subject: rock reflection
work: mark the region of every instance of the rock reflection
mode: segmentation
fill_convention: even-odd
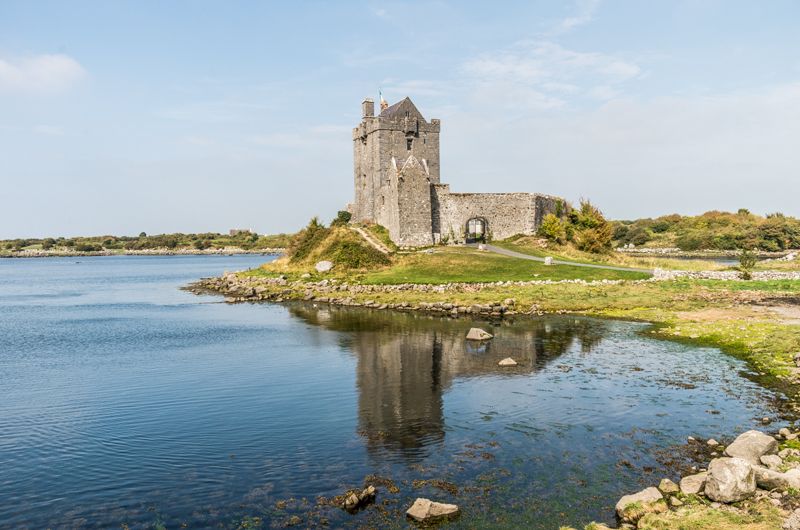
[[[430,449],[443,441],[445,434],[443,393],[457,378],[491,376],[524,376],[541,369],[575,345],[588,354],[603,338],[605,326],[581,319],[521,319],[515,322],[479,323],[466,319],[453,319],[414,313],[402,313],[309,304],[290,305],[291,314],[309,323],[343,333],[342,344],[358,357],[356,381],[359,392],[359,431],[366,439],[368,451],[374,455],[398,456],[411,461],[423,458]],[[480,324],[496,336],[491,341],[480,343],[465,341],[467,329]],[[498,367],[498,361],[510,356],[520,364],[513,368]]]

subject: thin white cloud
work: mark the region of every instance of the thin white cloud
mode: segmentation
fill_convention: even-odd
[[[255,135],[250,137],[249,141],[254,144],[263,146],[292,148],[304,145],[304,138],[300,134],[294,133],[269,133],[267,134]]]
[[[11,93],[47,93],[60,92],[69,88],[85,77],[86,73],[83,67],[73,58],[62,54],[45,54],[36,56],[14,59],[0,59],[0,92]]]
[[[383,79],[382,86],[385,98],[399,99],[408,96],[412,97],[416,96],[435,97],[445,95],[447,88],[447,84],[441,81],[413,79],[409,80]]]
[[[621,85],[640,76],[643,71],[637,64],[619,57],[603,53],[574,51],[549,41],[522,41],[507,49],[480,55],[465,62],[460,72],[479,87],[484,96],[494,93],[501,94],[501,90],[521,95],[528,94],[535,108],[547,108],[560,107],[569,103],[569,98],[584,96],[596,100],[600,94],[610,95],[619,93]]]
[[[599,4],[599,0],[580,0],[577,5],[577,12],[573,15],[563,19],[548,33],[551,35],[556,35],[565,33],[591,22]]]
[[[478,105],[454,114],[442,124],[448,132],[448,149],[442,153],[442,167],[450,168],[442,178],[460,191],[482,191],[490,178],[494,191],[535,191],[565,196],[571,200],[588,196],[614,218],[631,218],[670,213],[698,213],[711,209],[735,210],[741,206],[762,213],[778,210],[794,215],[800,214],[796,199],[800,192],[800,180],[796,179],[800,156],[795,143],[800,134],[800,82],[749,91],[649,98],[616,98],[600,105],[561,112],[544,112],[518,107],[513,120]],[[478,152],[502,153],[502,157],[473,157]]]
[[[42,124],[43,125],[38,125],[33,128],[34,132],[38,134],[49,136],[64,136],[64,130],[58,126]]]
[[[311,126],[310,133],[322,135],[335,134],[337,135],[344,134],[346,135],[352,131],[353,127],[349,125],[320,124],[322,125]]]

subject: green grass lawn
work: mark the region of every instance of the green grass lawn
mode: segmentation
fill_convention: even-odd
[[[615,271],[574,266],[554,265],[547,266],[543,263],[460,247],[448,247],[435,250],[432,254],[421,252],[401,257],[396,264],[388,268],[366,273],[360,279],[363,283],[380,284],[423,283],[436,284],[440,283],[461,282],[476,283],[480,282],[511,281],[583,279],[588,281],[606,279],[644,279],[650,276],[644,273],[623,271]]]
[[[658,268],[672,270],[721,270],[729,267],[710,260],[685,260],[652,256],[634,256],[616,252],[610,252],[606,254],[592,254],[580,251],[570,246],[564,246],[553,248],[542,248],[531,243],[531,238],[522,238],[518,240],[504,240],[491,243],[496,246],[521,253],[539,257],[549,256],[559,260],[581,263],[591,263],[652,270]]]

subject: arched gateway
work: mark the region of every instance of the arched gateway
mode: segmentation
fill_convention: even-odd
[[[488,233],[488,224],[485,218],[479,217],[475,217],[468,220],[466,227],[466,243],[486,242],[486,237]]]

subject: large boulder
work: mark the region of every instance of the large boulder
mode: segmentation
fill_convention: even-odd
[[[702,472],[697,474],[687,476],[681,479],[680,484],[680,488],[681,492],[687,495],[698,494],[704,490],[707,478],[707,472]]]
[[[493,338],[493,335],[479,328],[471,328],[467,334],[466,339],[469,340],[481,341],[491,339]]]
[[[776,454],[778,450],[778,442],[771,436],[756,430],[751,430],[742,434],[733,441],[724,451],[726,456],[743,459],[754,465],[760,465],[760,458],[765,455]]]
[[[518,364],[513,358],[507,357],[498,362],[498,365],[502,367],[510,367],[517,366]]]
[[[800,469],[790,469],[784,473],[771,469],[760,467],[754,467],[755,478],[758,486],[764,489],[771,490],[784,490],[791,488],[800,489]]]
[[[457,505],[440,503],[423,498],[417,498],[412,506],[406,512],[407,516],[414,520],[419,522],[428,523],[446,519],[459,515],[459,509]]]
[[[666,504],[660,491],[654,487],[650,487],[637,493],[624,496],[620,499],[616,505],[616,513],[622,523],[636,523],[640,518],[649,513],[660,513],[667,510]]]
[[[711,461],[705,486],[705,495],[711,500],[723,503],[737,502],[748,498],[754,494],[756,489],[756,480],[753,468],[748,461],[740,458],[719,458]]]
[[[334,265],[331,261],[323,260],[324,261],[320,261],[315,264],[315,268],[317,272],[322,273],[330,271],[333,267]]]

